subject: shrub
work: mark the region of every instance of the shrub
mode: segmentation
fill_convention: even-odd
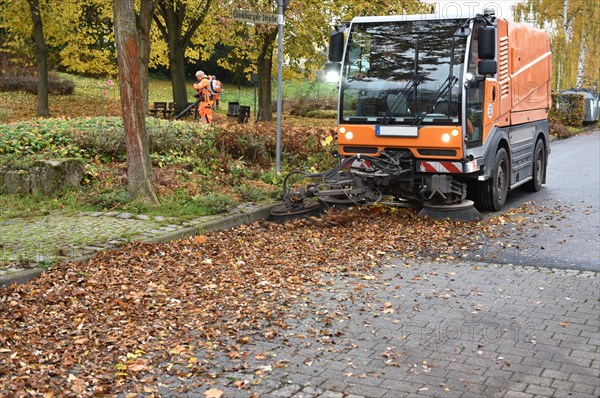
[[[216,148],[223,154],[228,155],[234,158],[243,158],[249,162],[261,164],[265,164],[272,159],[273,150],[275,147],[275,143],[271,125],[261,123],[253,124],[240,124],[228,122],[224,124],[216,126],[216,131],[214,137]]]
[[[232,208],[236,203],[230,196],[221,193],[213,192],[195,199],[195,202],[201,207],[205,209],[207,214],[216,214],[226,212]]]
[[[34,94],[37,94],[37,77],[28,75],[0,75],[0,91],[22,91]],[[69,95],[73,94],[75,85],[73,81],[66,79],[57,77],[51,74],[50,73],[48,80],[48,88],[49,94],[58,95]]]
[[[269,192],[254,185],[246,184],[242,184],[244,185],[239,185],[234,188],[234,191],[241,196],[242,200],[246,202],[260,202],[265,200],[269,198],[270,194]]]
[[[581,94],[562,94],[552,93],[552,100],[553,104],[549,113],[549,118],[551,122],[554,122],[569,126],[578,127],[582,127],[585,113],[585,107],[584,96]]]
[[[98,117],[94,118],[78,118],[65,121],[66,128],[69,132],[75,144],[80,148],[91,158],[97,157],[102,161],[106,163],[116,160],[124,160],[126,157],[126,148],[123,123],[121,118],[111,117]]]
[[[12,115],[12,111],[2,107],[1,109],[0,107],[0,123],[6,123],[10,121]]]
[[[12,125],[3,125],[0,134],[0,163],[5,164],[15,161],[19,162],[28,157],[37,157],[38,155],[50,158],[63,158],[68,157],[81,158],[82,152],[73,141],[72,137],[63,129],[57,128],[57,124],[61,124],[55,119],[50,119],[31,122],[24,122]]]
[[[147,129],[150,140],[149,145],[151,153],[165,154],[173,151],[177,151],[189,155],[205,155],[199,151],[213,151],[209,144],[213,133],[212,127],[205,128],[201,125],[193,123],[175,122],[153,118],[147,118]]]
[[[267,123],[243,124],[225,123],[217,126],[214,137],[215,143],[219,151],[234,158],[243,158],[249,162],[265,165],[275,159],[276,135],[276,126]],[[312,128],[290,126],[286,126],[282,136],[282,152],[287,154],[301,162],[306,160],[316,153],[324,151],[321,142],[334,133],[332,129],[316,127]]]
[[[2,125],[2,133],[0,133],[0,154],[21,157],[37,154],[47,157],[80,157],[97,158],[106,163],[116,160],[126,160],[126,149],[124,129],[122,119],[117,117],[95,117],[93,118],[57,119],[48,119],[24,122],[11,125]],[[210,139],[210,130],[202,129],[199,125],[191,123],[178,123],[152,118],[148,118],[147,124],[150,152],[162,155],[170,155],[174,153],[192,156],[205,155],[210,156],[211,151],[215,152]]]
[[[311,98],[305,97],[301,97],[294,100],[287,101],[287,106],[288,104],[290,114],[298,116],[307,116],[309,112],[329,110],[327,111],[337,110],[337,102],[332,100]]]
[[[233,172],[229,166],[231,160],[241,161],[250,168],[255,165],[270,167],[275,157],[276,137],[276,126],[270,123],[240,124],[229,122],[207,126],[193,123],[175,122],[153,118],[147,118],[150,152],[154,163],[163,166],[170,164],[189,164],[192,169],[201,168],[211,174],[212,167],[221,168],[227,173]],[[103,163],[126,160],[126,150],[124,129],[122,119],[118,117],[95,117],[91,118],[57,119],[44,119],[0,126],[0,163],[9,163],[25,157],[42,157],[46,158],[67,157],[94,159]],[[333,132],[331,128],[296,126],[285,126],[282,136],[282,157],[289,167],[303,167],[309,159],[325,152],[323,142],[331,143]],[[328,165],[320,158],[316,163],[319,169]]]
[[[150,153],[160,155],[169,155],[175,154],[196,156],[202,151],[210,151],[209,140],[203,139],[206,134],[198,125],[190,123],[174,123],[170,121],[153,118],[147,118],[147,129]],[[96,154],[109,160],[125,160],[126,154],[125,134],[122,119],[115,117],[106,118],[98,117],[99,118],[83,119],[77,120],[73,129],[77,145],[91,154]]]
[[[572,134],[570,130],[565,126],[557,122],[551,121],[549,125],[550,133],[552,135],[554,135],[561,139],[569,138]]]
[[[337,110],[311,110],[306,113],[305,117],[312,118],[328,118],[335,119],[337,116]]]

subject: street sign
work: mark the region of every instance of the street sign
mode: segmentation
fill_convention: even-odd
[[[242,10],[232,10],[232,18],[237,21],[249,22],[257,24],[278,25],[278,14],[274,14],[262,12]]]

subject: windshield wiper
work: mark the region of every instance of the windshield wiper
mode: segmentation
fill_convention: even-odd
[[[436,103],[439,98],[444,98],[449,90],[452,88],[458,79],[457,77],[452,76],[448,76],[440,88],[426,105],[425,109],[429,109]],[[427,111],[424,111],[416,116],[415,122],[412,124],[418,126],[422,123],[424,119],[427,114]],[[450,101],[447,103],[450,104]]]
[[[412,125],[420,126],[424,119],[427,114],[427,110],[431,108],[441,97],[442,99],[448,95],[448,100],[446,101],[448,105],[448,110],[450,110],[450,106],[452,102],[452,88],[458,79],[459,78],[455,77],[453,72],[454,66],[455,49],[456,41],[456,37],[452,36],[452,41],[450,57],[450,62],[448,76],[442,85],[437,91],[430,101],[426,104],[425,111],[417,115],[415,121]]]
[[[417,35],[415,50],[415,54],[413,76],[410,82],[401,90],[400,89],[399,95],[388,109],[385,116],[381,120],[381,124],[386,125],[390,123],[392,118],[391,114],[393,109],[395,109],[401,105],[405,99],[407,101],[412,96],[414,96],[414,108],[416,111],[417,93],[417,89],[419,85],[424,79],[418,72],[419,62],[419,36]]]
[[[423,81],[423,77],[417,75],[413,77],[413,79],[408,82],[404,88],[400,89],[397,97],[388,109],[385,116],[377,120],[378,124],[386,125],[390,123],[392,119],[392,110],[396,109],[409,99],[416,91],[419,85]]]

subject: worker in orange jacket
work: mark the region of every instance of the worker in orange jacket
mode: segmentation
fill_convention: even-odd
[[[210,124],[213,120],[212,110],[214,105],[214,102],[210,88],[210,83],[209,76],[200,70],[196,72],[197,82],[192,86],[196,89],[196,93],[195,97],[200,100],[198,110],[200,117],[201,123],[206,123]]]

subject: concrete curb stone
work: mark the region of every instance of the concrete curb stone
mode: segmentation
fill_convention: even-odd
[[[204,217],[181,224],[178,228],[171,226],[166,230],[156,230],[154,235],[144,236],[138,240],[149,243],[160,243],[187,238],[203,233],[229,229],[245,224],[266,219],[271,209],[275,204],[266,204],[268,205],[251,206],[247,206],[233,214],[231,213],[209,217]],[[46,269],[42,267],[36,267],[28,269],[21,270],[0,276],[0,286],[9,285],[13,283],[26,283],[42,274]],[[69,261],[76,262],[87,261],[94,253],[69,259]],[[118,212],[100,214],[94,213],[93,217],[101,216],[118,217]],[[118,244],[111,244],[107,247],[98,247],[97,250],[110,250],[118,248]],[[157,216],[155,219],[159,220],[164,218]]]

